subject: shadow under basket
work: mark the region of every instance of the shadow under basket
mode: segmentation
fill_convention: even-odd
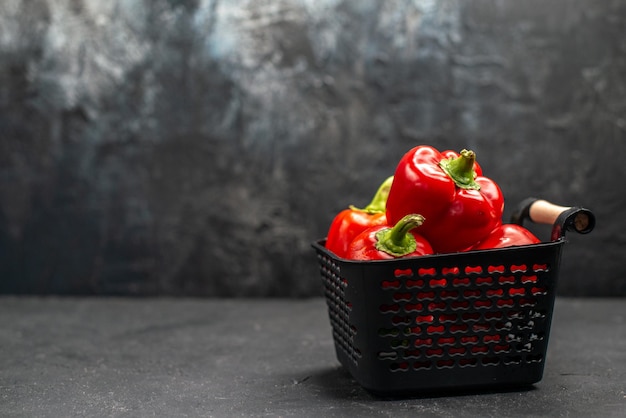
[[[537,244],[496,249],[376,261],[354,261],[338,258],[324,247],[325,240],[317,240],[312,245],[317,254],[326,298],[337,358],[359,384],[369,391],[380,395],[406,395],[453,389],[467,389],[525,386],[542,380],[562,249],[565,242],[565,231],[590,232],[595,224],[595,218],[589,210],[578,207],[565,208],[532,198],[523,201],[512,221],[521,225],[526,218],[538,223],[553,224],[551,241]]]

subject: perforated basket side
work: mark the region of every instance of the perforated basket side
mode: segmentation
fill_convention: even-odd
[[[345,268],[342,276],[341,262],[335,257],[318,244],[313,244],[316,246],[318,261],[322,278],[324,293],[328,308],[329,318],[331,324],[336,351],[341,363],[348,367],[357,365],[361,354],[360,350],[355,346],[354,339],[356,332],[356,328],[351,322],[350,315],[353,308],[352,302],[346,298],[346,293],[348,286],[348,281],[345,276],[346,270]]]
[[[452,387],[473,387],[498,384],[525,384],[537,382],[542,376],[553,306],[562,241],[505,249],[442,255],[377,262],[355,262],[339,259],[324,249],[322,241],[315,245],[322,271],[338,359],[364,387],[377,392],[401,392]]]

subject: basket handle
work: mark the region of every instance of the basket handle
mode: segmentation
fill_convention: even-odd
[[[511,222],[522,225],[525,219],[540,224],[549,224],[553,225],[551,236],[551,240],[554,241],[564,238],[566,231],[574,231],[580,234],[586,234],[592,231],[595,226],[595,216],[590,210],[580,207],[568,207],[556,205],[545,200],[532,197],[524,200],[519,205],[517,210],[511,217]]]

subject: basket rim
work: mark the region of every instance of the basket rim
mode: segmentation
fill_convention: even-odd
[[[347,264],[359,265],[387,264],[417,260],[428,260],[452,258],[461,256],[465,257],[469,257],[473,255],[494,255],[522,250],[544,248],[563,245],[566,241],[563,237],[554,241],[543,242],[523,245],[517,245],[501,248],[494,249],[474,250],[462,251],[450,253],[443,253],[414,256],[401,257],[393,259],[379,260],[355,260],[339,257],[325,247],[326,237],[315,240],[310,244],[313,248],[325,254],[334,260]]]

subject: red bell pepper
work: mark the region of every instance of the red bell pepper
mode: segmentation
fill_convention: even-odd
[[[471,248],[474,250],[493,249],[519,245],[524,245],[535,244],[541,242],[537,237],[524,227],[516,224],[504,224],[496,228],[489,236]]]
[[[482,169],[476,161],[476,154],[472,151],[464,150],[459,153],[452,151],[441,152],[430,146],[417,146],[405,154],[400,161],[395,172],[386,207],[387,220],[389,224],[393,224],[407,214],[418,213],[424,216],[427,220],[420,229],[420,233],[429,241],[437,253],[445,253],[466,250],[479,241],[500,225],[504,206],[503,195],[498,185],[489,178],[482,176]]]
[[[337,214],[331,223],[327,236],[325,247],[340,257],[344,258],[351,242],[357,235],[369,227],[387,224],[385,209],[388,194],[393,180],[393,175],[382,183],[371,202],[365,208],[361,209],[351,206]]]
[[[392,227],[386,226],[376,226],[369,228],[357,235],[350,245],[345,258],[356,260],[381,260],[412,256],[420,256],[434,253],[429,242],[419,234],[413,230],[422,225],[424,221],[424,217],[420,215],[410,214],[404,217]]]

